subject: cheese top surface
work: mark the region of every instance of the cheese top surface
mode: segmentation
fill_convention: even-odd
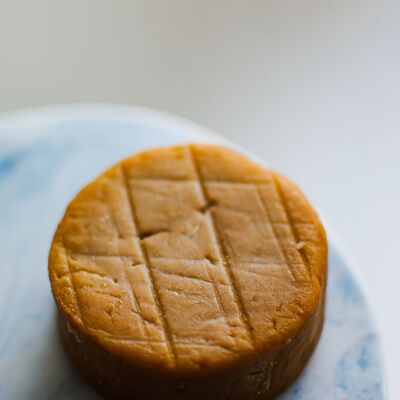
[[[53,293],[61,313],[65,315],[77,340],[88,339],[136,364],[140,368],[156,368],[169,373],[202,373],[255,360],[275,346],[292,339],[317,307],[325,286],[327,244],[323,228],[316,214],[300,190],[286,178],[260,166],[229,149],[207,145],[190,145],[178,147],[159,148],[135,155],[112,167],[83,189],[70,204],[58,227],[50,250],[49,270]]]

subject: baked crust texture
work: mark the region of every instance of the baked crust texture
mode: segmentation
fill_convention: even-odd
[[[288,385],[301,373],[319,338],[323,323],[327,268],[327,242],[324,230],[314,210],[298,187],[285,177],[253,162],[230,149],[209,145],[187,145],[150,150],[133,156],[116,164],[81,190],[69,205],[55,233],[49,256],[49,272],[52,289],[59,311],[62,342],[74,364],[94,387],[108,399],[136,399],[269,399]]]

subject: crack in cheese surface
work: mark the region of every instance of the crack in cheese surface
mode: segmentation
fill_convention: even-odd
[[[49,269],[53,292],[60,311],[78,332],[109,351],[127,357],[137,365],[177,373],[194,374],[247,363],[292,338],[312,316],[321,302],[325,288],[326,272],[326,237],[317,216],[299,189],[286,178],[256,164],[228,149],[205,145],[190,145],[178,147],[154,149],[131,157],[114,166],[84,188],[69,205],[54,237],[49,258]]]

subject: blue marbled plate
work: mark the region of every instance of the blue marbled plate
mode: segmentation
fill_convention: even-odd
[[[187,121],[155,112],[124,107],[87,106],[44,109],[7,114],[0,118],[0,400],[39,400],[100,399],[67,362],[58,340],[55,321],[55,309],[47,276],[47,253],[54,229],[68,202],[82,185],[120,158],[148,147],[191,141],[208,141],[226,143],[223,139]],[[376,329],[370,318],[370,311],[346,260],[330,238],[328,301],[325,327],[317,349],[301,377],[281,396],[280,400],[384,400],[384,386],[380,351]]]

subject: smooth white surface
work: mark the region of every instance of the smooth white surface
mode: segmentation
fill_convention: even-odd
[[[15,0],[0,1],[0,110],[36,104],[77,101],[99,101],[133,103],[162,109],[184,115],[236,140],[299,182],[306,192],[334,224],[360,268],[383,336],[389,379],[389,399],[400,399],[400,382],[397,377],[397,367],[400,357],[398,304],[400,269],[397,257],[400,195],[400,73],[400,3],[395,0],[277,1],[186,1],[169,0],[137,1],[72,0],[68,2]]]

